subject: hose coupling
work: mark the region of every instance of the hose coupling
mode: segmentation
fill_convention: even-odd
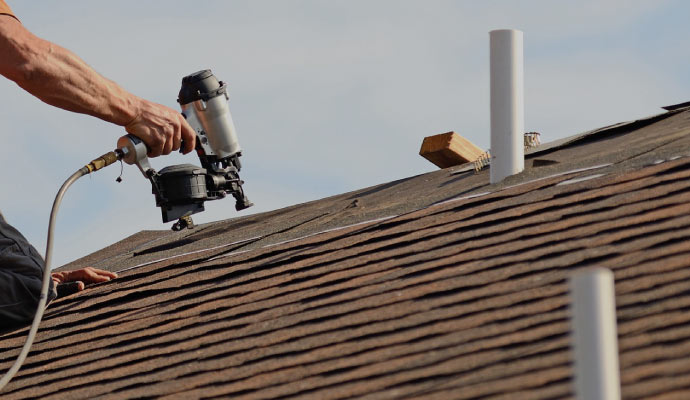
[[[115,151],[111,151],[93,160],[88,164],[84,167],[88,170],[87,174],[101,169],[107,166],[112,164],[122,158]]]

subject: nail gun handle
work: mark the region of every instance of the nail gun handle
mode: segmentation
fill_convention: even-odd
[[[119,138],[117,144],[118,150],[123,155],[121,160],[130,165],[136,165],[147,179],[149,178],[150,171],[154,171],[149,164],[147,153],[148,149],[145,143],[139,138],[131,134],[128,134]]]

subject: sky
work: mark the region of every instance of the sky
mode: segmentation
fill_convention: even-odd
[[[197,224],[269,211],[435,170],[435,166],[418,155],[423,137],[454,130],[483,149],[489,149],[489,30],[518,29],[524,32],[525,88],[525,130],[540,132],[543,143],[611,124],[661,113],[660,107],[690,100],[690,53],[688,49],[690,1],[589,1],[491,1],[313,0],[179,1],[7,0],[24,25],[35,34],[71,50],[100,73],[140,97],[178,109],[176,101],[182,76],[208,68],[229,85],[230,107],[242,147],[244,189],[255,207],[236,213],[233,199],[206,202],[206,212],[192,216]],[[113,149],[124,129],[91,117],[67,112],[42,103],[6,79],[0,78],[1,185],[0,211],[44,254],[48,221],[53,199],[63,181],[90,160]],[[52,266],[56,267],[91,253],[143,230],[171,228],[163,223],[149,184],[134,166],[124,165],[121,184],[114,181],[121,173],[119,163],[80,180],[66,193],[58,217]],[[179,163],[198,163],[197,156],[177,154],[150,160],[155,169]]]

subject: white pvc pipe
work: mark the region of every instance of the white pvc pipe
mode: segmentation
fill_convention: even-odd
[[[575,364],[575,390],[577,399],[585,400],[620,400],[620,387],[614,282],[613,274],[609,269],[599,268],[590,268],[573,275],[570,280],[570,288],[572,299],[572,330]]]
[[[491,152],[490,180],[492,184],[502,181],[506,177],[519,173],[524,170],[524,73],[523,50],[523,32],[516,30],[494,30],[490,33],[490,93],[491,135],[490,154]]]

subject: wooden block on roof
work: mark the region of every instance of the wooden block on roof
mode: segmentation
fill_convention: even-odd
[[[440,168],[446,168],[475,161],[484,152],[475,145],[455,132],[451,131],[446,133],[425,137],[422,144],[419,154]]]

